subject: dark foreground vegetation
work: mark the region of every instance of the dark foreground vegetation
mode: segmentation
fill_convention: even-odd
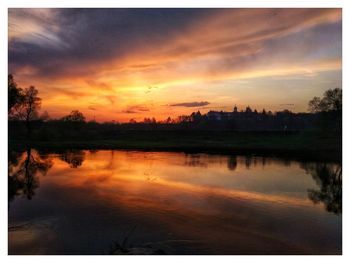
[[[39,115],[41,100],[35,87],[24,89],[19,88],[10,74],[9,79],[9,148],[16,148],[31,147],[45,149],[127,149],[159,151],[212,152],[234,154],[257,154],[287,156],[314,159],[341,160],[342,152],[342,94],[341,89],[327,90],[322,98],[316,97],[309,102],[310,113],[294,113],[287,110],[275,113],[263,111],[259,112],[248,107],[244,111],[240,111],[235,107],[232,112],[217,112],[211,111],[206,114],[195,112],[188,116],[180,116],[176,119],[169,118],[163,121],[157,121],[153,118],[147,118],[142,122],[136,122],[132,120],[128,123],[99,123],[92,121],[86,122],[84,115],[76,110],[60,119],[51,119],[46,112]]]

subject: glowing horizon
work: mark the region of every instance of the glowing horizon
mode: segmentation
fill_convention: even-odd
[[[264,108],[273,111],[287,109],[297,112],[307,111],[307,101],[316,96],[321,96],[326,89],[342,87],[342,18],[341,9],[135,9],[15,9],[9,8],[9,73],[13,74],[17,83],[23,88],[33,84],[37,89],[42,100],[42,111],[47,111],[52,118],[59,118],[76,109],[82,112],[88,120],[128,122],[131,118],[140,121],[147,117],[154,117],[158,120],[164,120],[169,116],[173,118],[199,110],[203,113],[213,110],[231,111],[236,104],[241,110],[248,106],[260,111]]]

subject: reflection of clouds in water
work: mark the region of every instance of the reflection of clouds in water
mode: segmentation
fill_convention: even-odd
[[[41,229],[46,229],[55,230],[55,229],[60,218],[52,216],[48,217],[38,217],[34,219],[36,220],[30,220],[25,222],[12,224],[8,226],[8,231],[31,231]]]
[[[85,152],[80,150],[68,150],[70,151],[66,151],[60,155],[60,159],[64,161],[69,164],[71,168],[77,168],[81,166],[85,158]]]
[[[123,240],[123,230],[136,224],[140,226],[132,237],[132,244],[138,247],[144,244],[170,240],[201,240],[200,244],[194,242],[191,250],[186,242],[172,243],[166,252],[176,251],[173,246],[181,246],[181,251],[205,251],[209,253],[245,253],[248,246],[250,252],[263,253],[272,247],[276,253],[286,251],[291,253],[315,251],[319,253],[339,251],[339,228],[341,232],[340,218],[324,211],[323,206],[315,205],[307,198],[307,189],[317,189],[316,181],[301,168],[299,163],[292,161],[287,168],[284,161],[254,156],[249,157],[251,165],[248,171],[246,165],[246,157],[199,154],[190,157],[180,153],[155,153],[112,151],[99,151],[92,154],[86,151],[84,164],[77,169],[73,169],[60,160],[60,155],[52,155],[47,159],[53,159],[54,164],[45,178],[41,178],[40,194],[29,203],[16,202],[12,209],[9,222],[23,223],[39,214],[44,218],[55,215],[58,219],[54,223],[56,232],[50,232],[52,239],[51,243],[38,239],[33,239],[24,245],[20,239],[10,238],[11,251],[25,251],[26,246],[44,247],[53,252],[59,246],[65,251],[80,253],[98,253],[109,246],[112,240]],[[188,159],[193,159],[207,166],[192,166],[184,165]],[[309,233],[304,230],[312,228],[323,229]],[[332,240],[332,246],[321,241],[325,239]],[[35,235],[46,233],[38,230]]]
[[[153,182],[157,180],[158,178],[156,176],[152,176],[152,172],[149,172],[145,171],[144,174],[146,177],[146,181],[151,182]]]

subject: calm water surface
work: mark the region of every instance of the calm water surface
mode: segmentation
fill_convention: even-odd
[[[250,156],[233,156],[155,152],[111,151],[67,151],[60,153],[43,153],[32,149],[24,152],[10,152],[9,160],[9,254],[153,254],[342,254],[342,177],[340,164],[300,162]]]

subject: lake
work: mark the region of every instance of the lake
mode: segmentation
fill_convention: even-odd
[[[342,172],[340,164],[325,162],[302,162],[293,160],[254,156],[236,156],[163,152],[119,151],[112,150],[84,151],[74,150],[52,153],[29,149],[23,152],[9,151],[9,215],[8,254],[218,254],[342,254]]]

